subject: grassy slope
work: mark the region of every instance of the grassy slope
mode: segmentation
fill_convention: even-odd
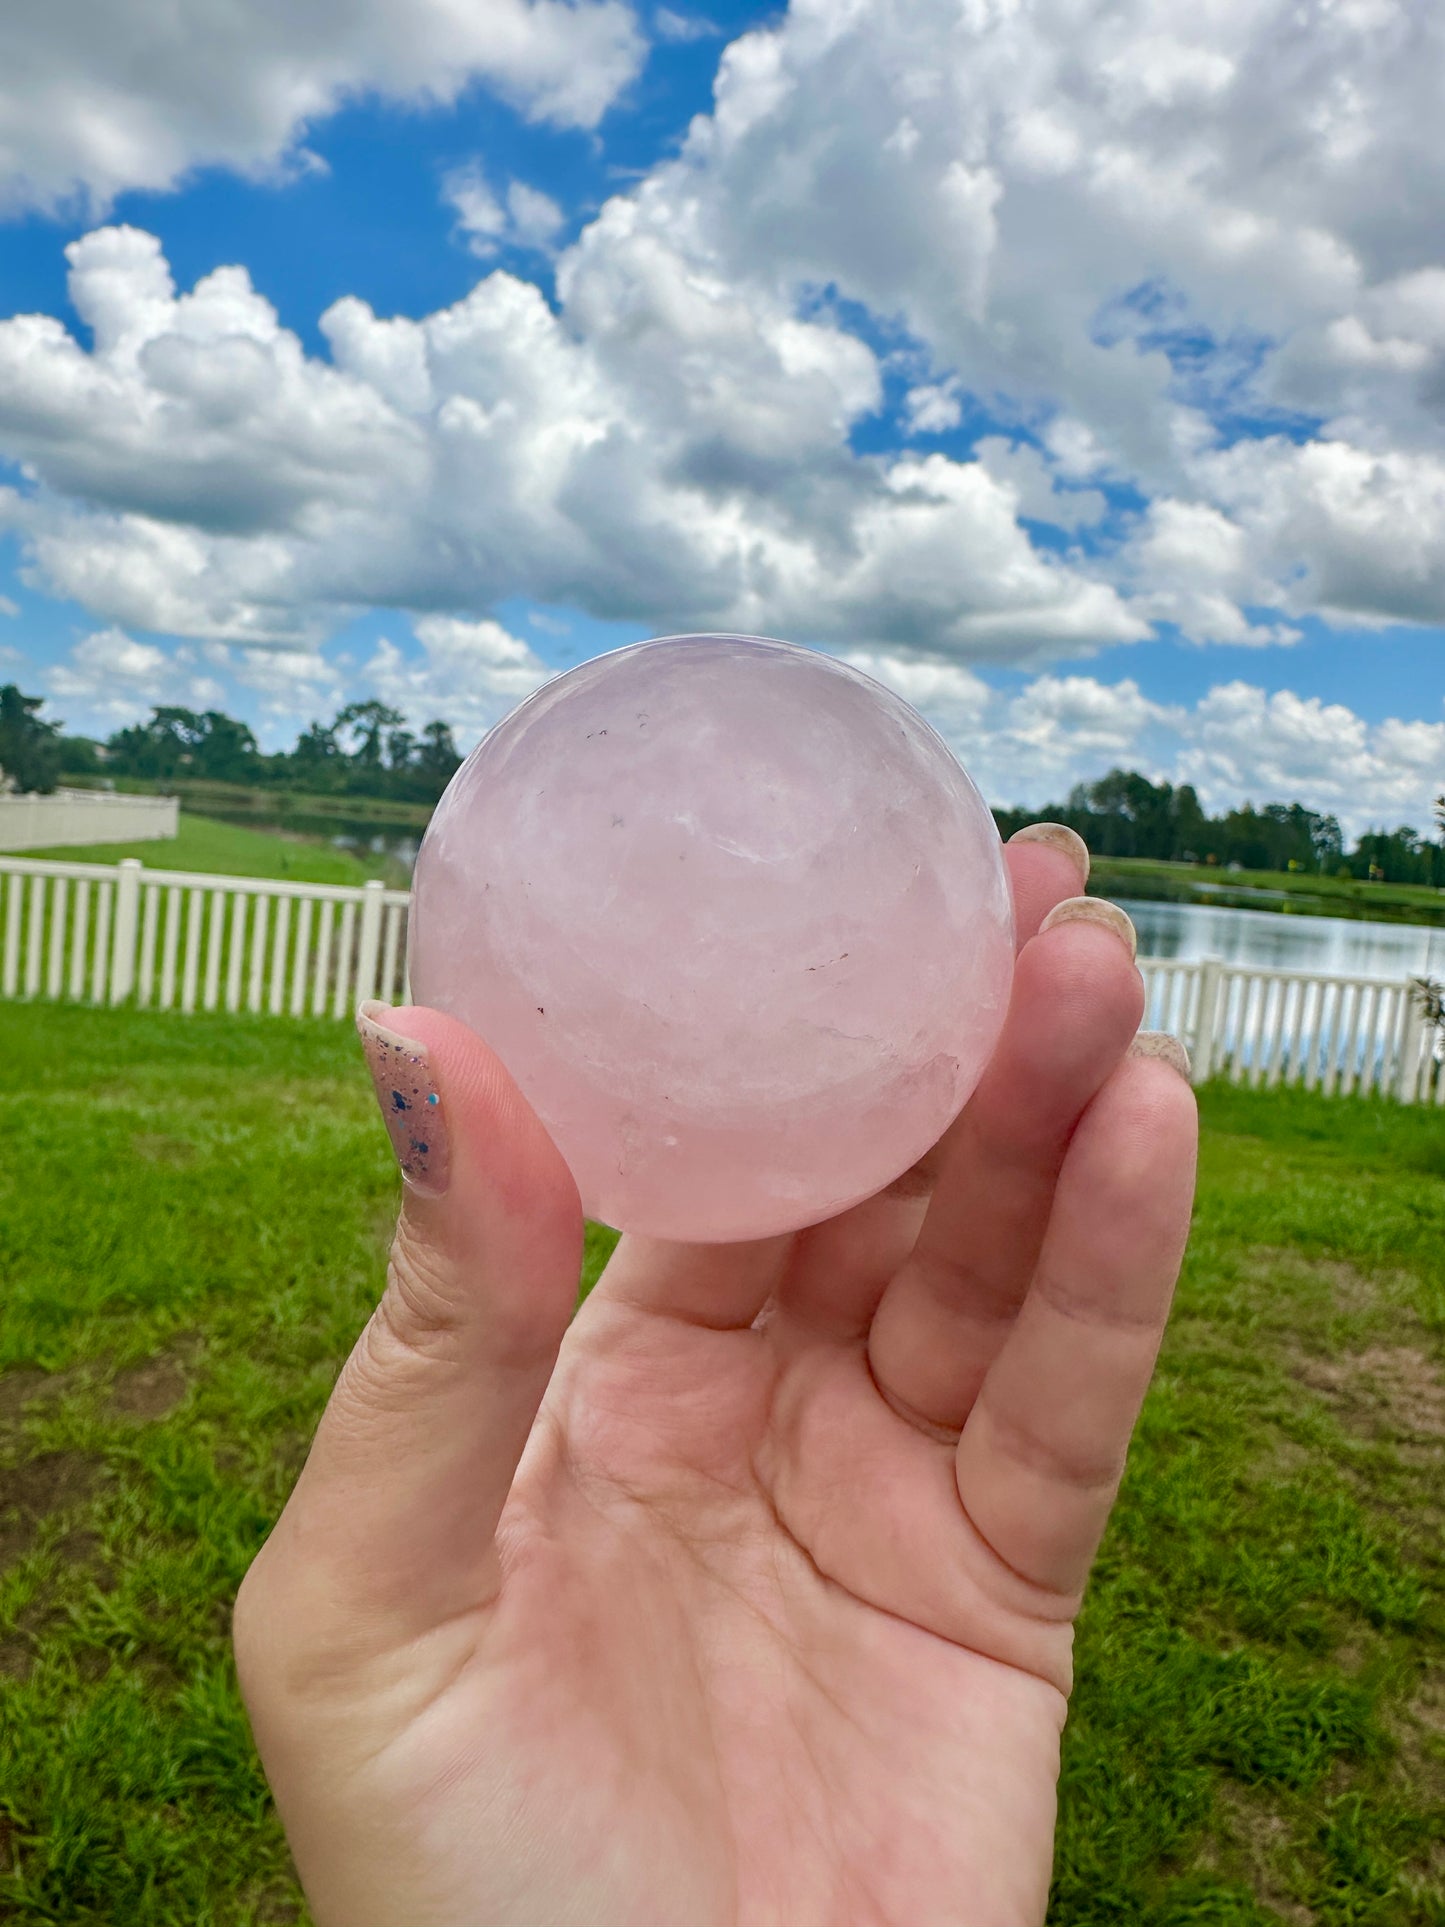
[[[227,1602],[292,1480],[339,1362],[377,1293],[397,1184],[348,1026],[0,1005],[0,1042],[12,1091],[0,1178],[0,1873],[0,1919],[120,1927],[226,1927],[304,1919],[232,1687],[226,1638]],[[1437,1926],[1445,1917],[1441,1649],[1441,1359],[1445,1330],[1445,1127],[1439,1115],[1350,1101],[1216,1089],[1205,1094],[1207,1129],[1197,1230],[1174,1323],[1080,1633],[1078,1694],[1067,1734],[1054,1911],[1055,1927]],[[596,1233],[588,1262],[594,1275],[609,1241]]]
[[[1231,872],[1215,867],[1146,859],[1094,856],[1088,888],[1092,894],[1260,908],[1269,911],[1445,926],[1445,893],[1426,886],[1383,883],[1294,872],[1249,871]]]
[[[176,839],[18,852],[27,857],[94,863],[118,862],[124,857],[135,857],[148,867],[190,872],[275,878],[331,884],[359,884],[383,872],[383,859],[367,860],[322,842],[273,833],[182,812]]]

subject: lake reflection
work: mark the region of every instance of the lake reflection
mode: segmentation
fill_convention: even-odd
[[[263,831],[289,833],[323,841],[338,849],[360,856],[385,857],[399,871],[410,877],[424,830],[410,821],[371,817],[349,817],[340,814],[291,810],[281,812],[242,808],[229,808],[209,802],[197,813]],[[404,884],[405,878],[396,874],[389,880]]]
[[[1445,928],[1330,918],[1117,897],[1138,930],[1140,957],[1193,961],[1213,957],[1230,964],[1369,978],[1392,982],[1419,975],[1445,976]],[[383,855],[408,876],[414,867],[423,829],[409,822],[293,812],[281,815],[210,808],[205,812],[258,828],[282,829],[314,836],[358,854]]]
[[[1213,957],[1229,964],[1396,981],[1412,976],[1445,974],[1445,928],[1296,915],[1264,911],[1136,900],[1116,898],[1129,913],[1138,931],[1140,956],[1191,962]]]

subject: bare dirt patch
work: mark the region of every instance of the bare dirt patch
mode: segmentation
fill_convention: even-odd
[[[1438,1447],[1445,1439],[1445,1375],[1436,1361],[1417,1345],[1378,1345],[1331,1359],[1303,1356],[1293,1362],[1294,1375],[1327,1400],[1350,1428],[1372,1437]]]
[[[0,1374],[0,1423],[18,1419],[29,1406],[49,1401],[60,1396],[66,1387],[69,1377],[68,1373],[52,1373],[33,1368],[13,1368]]]
[[[1407,1461],[1422,1447],[1436,1453],[1445,1437],[1445,1364],[1411,1303],[1414,1281],[1409,1273],[1392,1269],[1370,1274],[1344,1261],[1312,1257],[1287,1249],[1259,1246],[1249,1252],[1249,1267],[1265,1283],[1302,1287],[1306,1299],[1338,1316],[1361,1320],[1360,1340],[1352,1349],[1322,1350],[1323,1331],[1311,1330],[1308,1310],[1294,1337],[1284,1336],[1284,1362],[1291,1375],[1323,1398],[1343,1425],[1365,1438],[1399,1447]],[[1388,1343],[1378,1338],[1382,1314],[1389,1315]]]
[[[301,1919],[300,1904],[296,1895],[274,1886],[263,1891],[253,1903],[255,1919],[267,1927],[287,1927],[287,1923],[296,1923]]]
[[[1435,1666],[1428,1670],[1414,1695],[1401,1710],[1393,1725],[1406,1775],[1414,1785],[1427,1784],[1445,1793],[1445,1667]],[[1441,1841],[1441,1852],[1445,1855],[1445,1841]]]
[[[1313,1289],[1337,1314],[1356,1315],[1378,1311],[1382,1305],[1408,1301],[1414,1282],[1411,1274],[1396,1267],[1367,1273],[1348,1261],[1306,1254],[1294,1248],[1260,1245],[1249,1248],[1246,1267],[1251,1275]]]
[[[111,1389],[109,1408],[112,1414],[147,1421],[164,1418],[182,1402],[189,1385],[187,1373],[181,1361],[172,1355],[163,1353],[117,1375]]]
[[[1408,1709],[1409,1715],[1422,1727],[1436,1736],[1445,1739],[1445,1668],[1436,1668],[1430,1673]]]
[[[185,1139],[158,1133],[143,1133],[132,1135],[131,1147],[134,1154],[144,1160],[154,1164],[176,1166],[192,1164],[197,1156],[194,1144]]]
[[[1310,1927],[1316,1917],[1311,1909],[1290,1897],[1279,1884],[1276,1857],[1289,1844],[1290,1828],[1284,1817],[1263,1803],[1258,1796],[1227,1782],[1217,1788],[1216,1811],[1228,1841],[1241,1862],[1246,1878],[1257,1897],[1291,1927]]]
[[[105,1564],[103,1542],[96,1533],[83,1529],[75,1529],[65,1535],[57,1547],[57,1553],[71,1567],[91,1573],[98,1572]]]
[[[0,1570],[31,1549],[40,1520],[90,1497],[102,1472],[97,1460],[74,1452],[45,1453],[0,1472]]]
[[[24,1517],[36,1519],[88,1498],[94,1490],[100,1471],[99,1463],[89,1456],[72,1452],[53,1452],[40,1455],[0,1473],[0,1509],[17,1511]]]
[[[1388,1720],[1389,1727],[1397,1748],[1392,1775],[1404,1798],[1436,1809],[1445,1798],[1445,1668],[1436,1665],[1428,1670],[1413,1697]],[[1445,1836],[1437,1830],[1421,1852],[1420,1871],[1427,1879],[1438,1881],[1445,1877]]]

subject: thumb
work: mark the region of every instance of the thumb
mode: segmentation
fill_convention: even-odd
[[[356,1021],[405,1180],[404,1198],[383,1297],[341,1372],[291,1499],[257,1565],[283,1566],[287,1610],[385,1649],[492,1600],[500,1584],[494,1532],[576,1302],[584,1224],[575,1182],[555,1145],[495,1054],[461,1022],[434,1010],[364,1003]]]

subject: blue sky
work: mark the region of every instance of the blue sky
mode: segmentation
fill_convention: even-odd
[[[1131,0],[1106,27],[1050,0],[1018,19],[915,0],[777,10],[633,11],[620,1],[482,0],[464,23],[439,0],[312,0],[253,10],[242,40],[221,0],[132,0],[121,18],[96,6],[94,45],[40,19],[0,21],[0,674],[44,695],[70,727],[103,734],[165,700],[232,709],[275,745],[346,699],[379,693],[419,723],[444,714],[467,742],[556,669],[645,635],[711,627],[786,635],[848,657],[919,703],[997,801],[1036,803],[1120,761],[1197,785],[1210,803],[1297,796],[1348,823],[1425,821],[1445,775],[1445,254],[1423,180],[1440,177],[1428,42],[1333,16],[1281,67],[1291,9],[1228,4],[1189,26],[1166,0]],[[1402,28],[1425,18],[1415,0],[1379,0]],[[1272,139],[1258,124],[1268,70]]]

